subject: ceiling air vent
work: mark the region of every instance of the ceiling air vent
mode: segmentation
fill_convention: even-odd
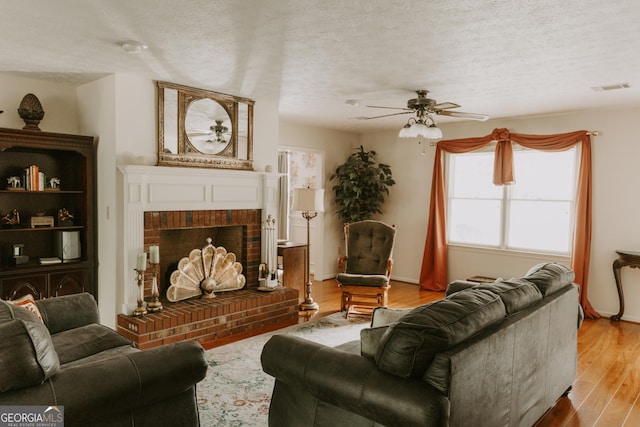
[[[625,89],[630,88],[630,84],[628,83],[618,83],[620,84],[616,84],[606,85],[593,87],[591,88],[595,91],[607,91],[621,89]]]

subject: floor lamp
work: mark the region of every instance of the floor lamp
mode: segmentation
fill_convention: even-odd
[[[324,208],[323,205],[324,193],[323,189],[303,188],[294,189],[293,204],[293,210],[302,211],[302,216],[307,220],[307,240],[306,263],[306,277],[305,300],[300,305],[300,310],[319,310],[319,305],[312,299],[312,284],[310,278],[310,228],[309,221],[317,216],[318,212],[322,212]]]

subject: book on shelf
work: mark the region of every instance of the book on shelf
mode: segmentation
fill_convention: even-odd
[[[62,261],[60,258],[56,257],[42,257],[39,259],[40,263],[40,264],[45,265],[62,263]]]
[[[44,173],[40,171],[38,165],[32,165],[24,169],[25,171],[24,178],[23,182],[25,183],[25,189],[28,191],[44,191],[45,187],[46,177]]]

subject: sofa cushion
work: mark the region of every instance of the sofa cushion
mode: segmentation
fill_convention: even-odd
[[[58,372],[60,368],[59,358],[55,350],[48,330],[35,314],[24,308],[0,300],[0,354],[0,392],[24,388],[40,384]]]
[[[365,357],[375,362],[375,356],[382,338],[389,327],[390,326],[378,326],[380,327],[365,328],[360,331],[360,354]]]
[[[386,307],[380,306],[374,308],[372,312],[371,321],[370,327],[373,328],[383,326],[387,326],[391,324],[396,322],[405,315],[410,313],[414,308],[395,308],[397,309]]]
[[[478,284],[472,289],[485,289],[499,296],[504,303],[507,315],[510,315],[525,308],[542,299],[542,293],[537,287],[527,280],[522,278],[512,278],[514,279],[504,280],[498,282]]]
[[[571,284],[575,278],[575,273],[570,268],[558,263],[541,263],[531,268],[525,276],[526,279],[534,284],[541,292],[543,296],[546,296],[557,291],[567,285]]]
[[[132,346],[131,341],[125,338],[113,330],[105,326],[98,324],[90,324],[85,326],[64,331],[54,334],[52,338],[54,346],[59,356],[60,362],[63,365],[101,352],[105,350],[123,346]]]
[[[381,275],[373,274],[367,275],[359,274],[339,273],[336,277],[336,279],[340,284],[350,286],[377,286],[382,287],[388,285],[390,279],[385,275]]]
[[[32,312],[22,307],[17,306],[7,301],[0,299],[0,324],[11,321],[17,319],[28,321],[39,321],[38,317]]]
[[[375,361],[380,370],[401,377],[417,377],[423,374],[437,353],[445,350],[463,341],[489,325],[499,322],[505,317],[506,313],[502,300],[495,294],[486,290],[472,289],[456,293],[444,299],[416,308],[389,327],[382,337],[375,356]]]
[[[478,285],[478,282],[467,281],[465,280],[454,280],[447,285],[445,292],[445,296],[449,296],[455,293],[460,291],[469,289],[474,287]]]
[[[24,308],[35,314],[40,321],[43,321],[42,316],[35,301],[35,299],[32,294],[28,294],[16,300],[7,301],[13,304]]]

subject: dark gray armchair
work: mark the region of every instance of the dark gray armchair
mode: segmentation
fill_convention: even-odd
[[[345,255],[338,260],[338,266],[339,272],[336,279],[341,290],[341,311],[345,311],[345,318],[349,315],[352,308],[361,307],[370,308],[388,305],[388,291],[390,287],[390,279],[393,262],[392,256],[396,232],[395,226],[378,221],[369,220],[344,224],[345,240],[346,244]]]
[[[130,341],[111,329],[98,323],[99,317],[97,304],[92,295],[86,293],[39,300],[35,304],[41,317],[25,308],[0,300],[0,405],[31,405],[64,406],[64,426],[107,426],[111,427],[154,426],[199,426],[199,418],[196,396],[196,384],[206,376],[207,365],[202,346],[197,341],[184,341],[141,351],[135,348]]]

